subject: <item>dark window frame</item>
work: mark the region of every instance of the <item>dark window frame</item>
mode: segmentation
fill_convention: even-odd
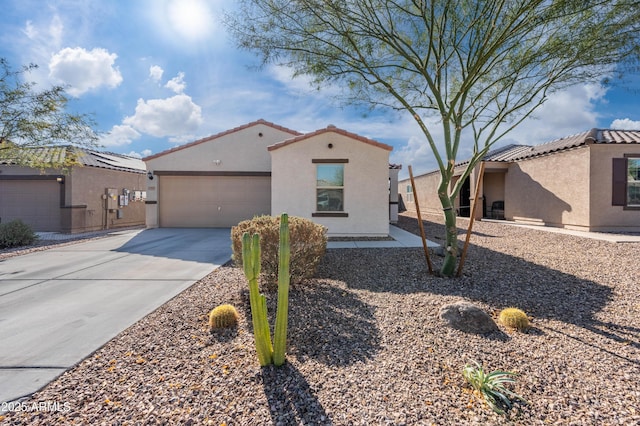
[[[344,193],[345,189],[344,174],[344,165],[350,162],[348,159],[312,159],[312,164],[316,164],[316,176],[315,197],[315,201],[316,211],[312,213],[312,217],[334,217],[341,218],[348,217],[348,213],[344,209]],[[330,211],[325,211],[317,210],[318,202],[318,190],[317,181],[318,165],[339,165],[343,167],[343,180],[341,189],[342,191],[342,210]]]
[[[640,154],[624,154],[624,157],[614,158],[612,160],[612,206],[621,206],[625,210],[640,210],[640,206],[634,205],[628,205],[628,175],[629,159],[640,159]]]

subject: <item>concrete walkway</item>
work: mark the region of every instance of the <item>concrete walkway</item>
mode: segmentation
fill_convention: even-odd
[[[327,243],[327,249],[355,248],[406,248],[423,247],[423,245],[421,237],[404,230],[395,226],[391,225],[389,227],[389,236],[394,240],[380,241],[356,241],[331,241]],[[428,247],[437,247],[440,245],[432,241],[427,240]]]
[[[164,229],[114,231],[105,237],[0,260],[0,402],[15,401],[30,395],[85,358],[127,328],[229,260],[231,256],[230,229]]]
[[[640,234],[624,234],[597,232],[592,232],[573,230],[541,225],[533,225],[503,220],[486,219],[482,219],[483,222],[491,222],[511,226],[515,226],[538,230],[542,231],[581,237],[617,243],[640,243]]]

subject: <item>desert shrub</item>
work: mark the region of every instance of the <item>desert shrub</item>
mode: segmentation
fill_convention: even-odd
[[[228,304],[224,304],[218,306],[211,311],[209,315],[209,325],[211,330],[215,329],[232,327],[236,325],[239,317],[237,311],[233,305]]]
[[[0,224],[0,248],[6,248],[22,246],[33,244],[38,238],[30,226],[18,219],[11,221],[4,224]]]
[[[529,321],[527,316],[525,312],[517,308],[511,307],[502,310],[499,315],[499,320],[504,326],[518,330],[522,331],[529,328]]]
[[[513,400],[527,404],[527,401],[514,392],[507,388],[507,386],[515,383],[516,373],[504,371],[496,371],[489,373],[485,372],[484,368],[477,362],[473,360],[473,364],[466,364],[463,370],[463,376],[472,387],[477,395],[482,398],[497,414],[503,414],[513,406]]]
[[[313,276],[325,252],[327,243],[326,228],[307,219],[293,216],[289,216],[290,244],[290,274],[292,283],[299,283]],[[242,236],[247,231],[251,236],[255,233],[260,234],[261,256],[261,276],[263,285],[270,289],[275,289],[277,285],[279,237],[279,227],[280,217],[267,216],[265,215],[241,222],[232,228],[231,232],[233,255],[233,259],[236,266],[242,267]]]

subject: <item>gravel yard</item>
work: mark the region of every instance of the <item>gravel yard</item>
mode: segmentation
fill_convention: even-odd
[[[422,249],[329,249],[314,279],[290,289],[288,362],[281,368],[260,368],[254,350],[247,286],[240,268],[223,266],[127,330],[32,397],[25,407],[38,403],[59,408],[6,413],[3,424],[98,424],[325,425],[639,425],[640,417],[640,243],[617,244],[487,222],[476,222],[463,277],[448,280],[428,275]],[[483,337],[445,328],[437,313],[442,305],[461,300],[474,302],[496,317],[501,308],[513,306],[523,309],[531,318],[533,327],[525,334],[504,329]],[[514,390],[528,401],[504,415],[495,414],[472,394],[460,372],[471,359],[483,363],[487,370],[510,370],[519,374]],[[238,328],[211,334],[207,326],[208,311],[222,302],[235,304],[241,316]],[[433,216],[425,224],[428,237],[437,241],[444,229]],[[417,220],[403,213],[398,226],[417,234]],[[269,313],[275,315],[275,297],[269,296]],[[443,259],[433,256],[436,266]]]

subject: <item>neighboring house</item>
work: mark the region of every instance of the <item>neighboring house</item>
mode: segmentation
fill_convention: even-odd
[[[498,218],[521,222],[580,230],[611,232],[640,232],[640,131],[607,130],[593,129],[583,133],[535,146],[511,145],[491,151],[484,157],[485,167],[483,180],[479,195],[483,203],[477,207],[476,217]],[[422,212],[442,214],[436,191],[440,178],[439,172],[432,172],[414,178],[420,207]],[[475,196],[474,192],[479,173],[480,166],[476,166],[457,199],[456,206],[459,216],[469,216],[470,206]],[[408,210],[415,210],[410,182],[407,178],[398,184]],[[459,177],[466,162],[456,166]]]
[[[387,235],[390,218],[389,180],[391,175],[396,175],[392,188],[397,188],[397,167],[390,175],[388,159],[391,147],[331,126],[311,133],[305,134],[262,120],[254,122],[144,158],[151,178],[148,184],[147,227],[229,227],[258,215],[283,213],[308,218],[327,227],[329,235]]]
[[[29,154],[36,155],[44,163],[63,163],[72,155],[77,163],[66,170],[56,169],[40,169],[18,166],[12,160],[0,160],[0,220],[5,223],[18,218],[29,225],[36,231],[74,233],[132,226],[144,226],[145,220],[146,172],[144,162],[138,159],[116,154],[64,146],[31,148]]]

